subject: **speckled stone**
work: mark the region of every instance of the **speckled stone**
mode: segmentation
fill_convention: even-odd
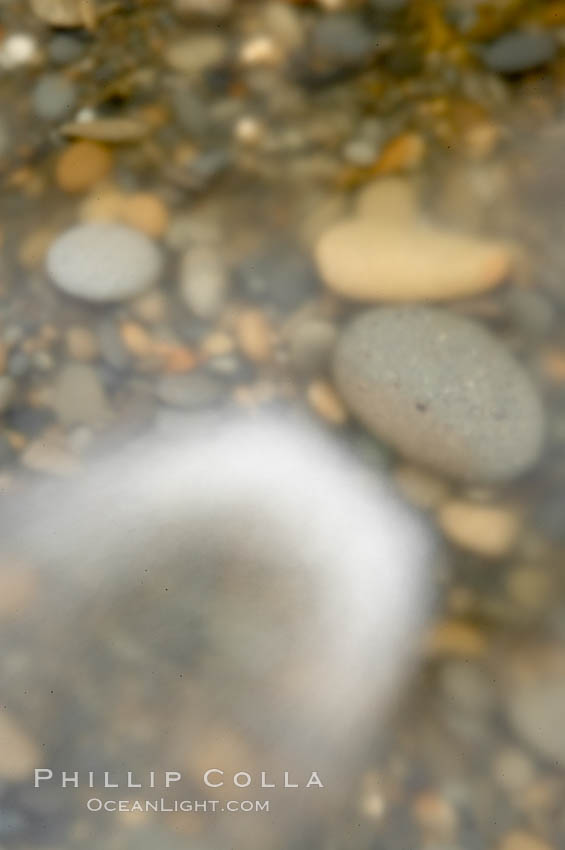
[[[343,332],[338,342],[334,364],[337,387],[351,411],[378,437],[387,442],[405,456],[455,478],[488,482],[509,479],[519,475],[535,463],[544,442],[545,423],[542,405],[528,376],[500,343],[479,324],[439,309],[420,307],[389,307],[366,312],[352,321]]]
[[[55,285],[65,292],[76,297],[97,302],[111,302],[125,300],[142,292],[154,284],[162,269],[162,257],[157,245],[141,232],[120,224],[96,222],[73,227],[57,238],[50,248],[47,257],[47,270]]]

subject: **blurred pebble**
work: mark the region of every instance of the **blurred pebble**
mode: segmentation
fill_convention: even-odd
[[[265,300],[285,311],[294,310],[317,291],[319,284],[318,277],[310,258],[293,245],[277,244],[259,254],[250,256],[237,268],[237,278],[245,295],[252,300]]]
[[[54,121],[68,118],[76,103],[77,97],[76,89],[73,83],[61,74],[46,74],[41,77],[31,93],[31,101],[35,114],[41,118]]]
[[[225,395],[225,384],[216,378],[200,373],[194,373],[189,375],[164,376],[159,379],[156,386],[157,398],[163,403],[170,406],[189,410],[212,406],[220,402]]]
[[[272,355],[272,330],[264,313],[259,310],[249,309],[241,312],[237,315],[235,323],[235,336],[240,349],[252,362],[261,363],[269,361]]]
[[[428,643],[429,652],[434,656],[459,656],[465,658],[474,658],[483,656],[487,648],[487,642],[486,637],[476,625],[462,620],[446,620],[436,625],[429,636]]]
[[[12,781],[28,779],[34,768],[43,763],[41,752],[35,742],[21,727],[17,719],[3,707],[0,711],[0,778]]]
[[[249,363],[241,357],[236,354],[224,354],[212,357],[206,361],[206,371],[216,375],[227,379],[231,382],[247,383],[253,379],[253,370]]]
[[[363,313],[347,326],[338,340],[334,365],[337,387],[349,408],[369,429],[409,458],[454,477],[488,482],[507,479],[518,475],[534,464],[540,454],[545,434],[545,420],[543,408],[529,377],[501,344],[479,324],[437,309],[420,307],[388,307]]]
[[[182,257],[180,269],[180,296],[190,311],[199,318],[209,321],[219,314],[224,304],[229,283],[227,270],[217,250],[204,246],[189,248]]]
[[[224,39],[218,35],[201,33],[196,35],[186,37],[179,41],[166,46],[164,57],[168,65],[177,71],[188,74],[200,74],[210,67],[221,63],[226,53],[226,45]]]
[[[155,289],[132,299],[129,304],[132,314],[142,321],[148,324],[155,324],[165,321],[167,314],[167,301],[164,295]]]
[[[307,399],[312,409],[323,419],[333,425],[343,425],[347,421],[348,415],[347,411],[331,385],[327,382],[322,380],[316,380],[309,384],[307,391]]]
[[[99,348],[98,341],[94,333],[86,326],[75,325],[68,328],[65,333],[65,343],[70,357],[77,360],[88,362],[96,359],[99,353]]]
[[[504,693],[508,718],[518,738],[549,764],[563,766],[565,762],[565,727],[562,721],[565,710],[565,660],[562,654],[557,653],[554,657],[550,655],[545,657],[526,659],[528,667],[523,670],[517,666],[512,671]]]
[[[328,62],[340,66],[356,66],[364,63],[375,52],[377,45],[377,39],[374,33],[365,26],[360,17],[352,13],[343,12],[318,18],[311,33],[309,48],[316,60]]]
[[[558,850],[543,840],[528,832],[519,830],[509,833],[505,836],[495,850]]]
[[[335,326],[329,322],[319,319],[310,319],[299,322],[288,331],[288,342],[291,361],[296,370],[305,375],[320,373],[327,369],[337,338],[337,332]]]
[[[95,370],[88,366],[79,363],[65,365],[62,369],[57,378],[53,393],[52,406],[61,424],[67,426],[80,424],[97,425],[107,423],[111,414],[101,383]]]
[[[2,375],[0,377],[0,414],[10,407],[15,398],[17,386],[15,381],[10,376]]]
[[[30,34],[26,33],[13,33],[4,38],[0,46],[0,67],[8,71],[33,64],[37,61],[38,53],[37,44],[34,37]]]
[[[119,221],[122,216],[122,212],[124,205],[124,196],[112,185],[101,184],[97,180],[97,185],[81,204],[79,208],[79,216],[81,220],[86,222],[99,221]]]
[[[515,545],[521,524],[520,518],[515,511],[496,506],[482,505],[461,500],[453,500],[445,503],[440,507],[437,516],[439,526],[448,539],[455,544],[484,557],[502,557],[509,554]]]
[[[43,264],[48,249],[56,234],[48,227],[43,227],[33,231],[25,237],[19,245],[18,254],[18,259],[20,263],[25,269],[30,270],[36,269]]]
[[[48,55],[52,62],[57,65],[66,65],[77,61],[83,54],[86,46],[84,41],[79,37],[71,33],[59,32],[52,37],[49,42],[47,48]]]
[[[512,257],[509,248],[501,243],[437,229],[414,221],[411,225],[407,220],[383,219],[377,222],[366,217],[359,217],[339,223],[323,233],[315,248],[315,256],[322,279],[331,290],[344,297],[367,301],[383,301],[448,300],[483,292],[500,284],[508,273]]]
[[[165,205],[158,196],[147,193],[135,193],[131,195],[125,195],[120,206],[120,217],[123,222],[153,238],[160,238],[165,232],[168,226],[169,214]]]
[[[357,200],[356,208],[358,216],[377,220],[381,219],[386,221],[392,219],[401,222],[408,222],[418,216],[418,204],[414,185],[406,179],[399,177],[386,177],[368,184],[360,191]]]
[[[112,156],[110,151],[105,147],[95,142],[86,140],[74,143],[69,146],[59,155],[55,167],[55,175],[58,186],[64,191],[70,193],[83,192],[95,185],[108,174],[112,166]]]
[[[31,7],[36,16],[42,21],[53,27],[68,28],[80,27],[86,24],[84,5],[78,0],[31,0]]]
[[[481,53],[484,62],[490,69],[500,73],[509,74],[523,73],[541,67],[553,59],[557,51],[557,43],[552,33],[540,30],[508,32],[496,39],[487,46],[482,48]]]
[[[354,166],[363,167],[370,166],[377,158],[379,151],[379,145],[365,139],[351,139],[344,147],[342,152],[344,160]]]
[[[445,838],[453,835],[457,828],[458,819],[456,810],[446,797],[434,791],[423,791],[416,795],[412,803],[412,812],[421,829],[427,834]]]
[[[101,223],[81,224],[66,231],[53,242],[47,256],[47,270],[55,285],[69,295],[97,302],[109,302],[125,300],[144,291],[154,284],[160,275],[163,263],[162,257],[156,245],[147,237],[138,231],[121,224]]]
[[[64,136],[86,140],[113,143],[123,143],[140,141],[147,135],[151,128],[145,121],[128,117],[117,117],[97,118],[88,114],[88,117],[78,116],[76,121],[67,123],[61,126],[59,130]]]

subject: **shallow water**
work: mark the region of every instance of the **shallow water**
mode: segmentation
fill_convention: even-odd
[[[5,0],[0,6],[0,263],[0,485],[5,531],[0,571],[3,731],[0,725],[0,846],[22,847],[224,846],[229,835],[235,846],[543,850],[562,847],[565,743],[560,727],[565,701],[562,569],[565,521],[565,339],[563,329],[563,58],[565,7],[562,2],[275,2],[193,3]],[[426,582],[432,621],[417,642],[418,663],[395,659],[395,710],[377,711],[383,651],[364,672],[370,693],[342,678],[312,693],[314,674],[273,664],[284,639],[275,630],[263,655],[261,632],[293,612],[304,618],[304,596],[316,607],[331,584],[266,593],[264,611],[234,616],[229,604],[255,578],[247,569],[266,540],[250,538],[235,559],[229,530],[255,526],[237,497],[185,535],[204,540],[204,565],[218,548],[227,570],[199,569],[197,582],[180,581],[166,612],[159,605],[161,580],[183,550],[171,552],[183,499],[162,481],[163,506],[144,557],[154,563],[154,583],[133,586],[122,565],[131,562],[129,514],[120,498],[131,449],[139,495],[126,494],[134,515],[151,489],[148,456],[156,446],[181,447],[194,426],[211,432],[237,418],[308,419],[322,447],[329,434],[348,459],[404,498],[437,546]],[[544,449],[521,477],[457,476],[442,457],[442,413],[434,395],[460,400],[453,438],[459,449],[467,427],[476,427],[484,445],[493,438],[489,415],[453,360],[438,366],[408,338],[398,357],[421,375],[422,398],[386,374],[370,375],[360,415],[331,365],[345,325],[358,314],[389,303],[428,304],[480,324],[519,366],[544,406]],[[265,699],[265,668],[313,716],[319,703],[343,705],[332,733],[310,721],[304,743],[294,725],[287,730],[292,757],[276,755],[274,783],[332,738],[330,803],[317,807],[310,789],[275,790],[281,818],[258,811],[236,816],[241,834],[218,812],[96,814],[87,810],[88,771],[133,771],[145,787],[151,770],[183,771],[187,799],[202,799],[204,771],[219,767],[252,775],[250,799],[265,799],[255,753],[285,721],[270,715],[245,720],[256,691]],[[127,227],[151,241],[144,262],[136,248],[110,249],[109,230],[63,255],[64,275],[52,255],[59,236],[80,224]],[[309,524],[307,462],[295,469],[296,500]],[[282,472],[272,467],[269,493],[275,510],[283,511]],[[55,790],[62,770],[81,772],[80,789]],[[93,501],[96,469],[111,470],[99,507]],[[33,767],[52,766],[55,780],[33,788]],[[375,240],[361,241],[355,224],[364,216],[374,223]],[[353,237],[338,248],[332,227],[344,218]],[[369,601],[377,623],[389,612],[384,593]],[[108,556],[104,569],[86,570],[100,544]],[[382,430],[382,409],[395,411],[393,432]],[[496,264],[482,260],[485,242],[494,243]],[[344,544],[339,569],[351,569],[351,554]],[[319,261],[322,236],[330,246],[329,263]],[[285,548],[268,532],[277,561]],[[405,584],[406,604],[421,591]],[[306,556],[299,544],[292,566]]]

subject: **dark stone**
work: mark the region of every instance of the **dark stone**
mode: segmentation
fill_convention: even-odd
[[[280,243],[273,245],[270,249],[244,261],[236,271],[236,279],[245,297],[255,301],[265,301],[278,307],[285,312],[291,312],[316,293],[320,287],[319,279],[310,258],[294,245]]]
[[[483,60],[489,69],[505,74],[519,74],[539,68],[551,61],[557,53],[557,42],[551,33],[542,30],[522,31],[518,30],[503,35],[481,50]]]

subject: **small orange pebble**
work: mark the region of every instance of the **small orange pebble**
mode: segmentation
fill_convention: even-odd
[[[415,170],[423,161],[426,151],[426,145],[424,140],[419,134],[412,132],[406,132],[396,137],[386,144],[376,164],[371,170],[374,174],[383,175]]]
[[[155,344],[145,329],[141,325],[127,320],[120,325],[120,335],[124,345],[134,356],[141,357],[147,357],[155,354]]]
[[[544,375],[553,383],[557,384],[561,384],[565,383],[565,350],[560,348],[546,348],[540,353],[539,362]]]
[[[258,363],[268,362],[272,355],[272,329],[264,313],[255,309],[249,309],[241,312],[235,318],[235,333],[239,349],[252,361]]]
[[[19,452],[26,446],[27,442],[25,435],[18,431],[8,430],[5,431],[5,435],[11,447],[14,451]]]
[[[164,357],[164,371],[172,373],[184,373],[190,371],[195,367],[197,360],[193,352],[188,347],[178,346],[171,349]]]
[[[105,177],[109,172],[112,166],[112,154],[110,150],[100,143],[88,140],[81,140],[71,144],[59,155],[55,167],[55,176],[58,187],[67,193],[78,193],[88,190]]]
[[[307,390],[307,398],[310,405],[315,412],[324,420],[334,425],[342,425],[347,421],[348,415],[344,406],[333,388],[328,382],[321,380],[317,380],[310,383]]]
[[[155,195],[147,193],[137,193],[124,196],[120,210],[121,217],[124,222],[149,236],[157,238],[163,235],[167,228],[169,220],[169,213],[164,203]]]
[[[150,104],[140,110],[139,117],[143,121],[149,126],[153,128],[158,128],[164,126],[170,120],[170,114],[166,107],[161,104]]]
[[[488,646],[486,637],[479,628],[471,623],[460,620],[447,620],[434,627],[428,637],[427,643],[428,653],[432,656],[441,656],[450,655],[464,657],[478,657],[484,655]]]
[[[413,802],[412,810],[414,818],[424,831],[437,835],[448,836],[454,833],[457,827],[457,814],[450,802],[439,793],[432,791],[424,791],[417,795]]]

